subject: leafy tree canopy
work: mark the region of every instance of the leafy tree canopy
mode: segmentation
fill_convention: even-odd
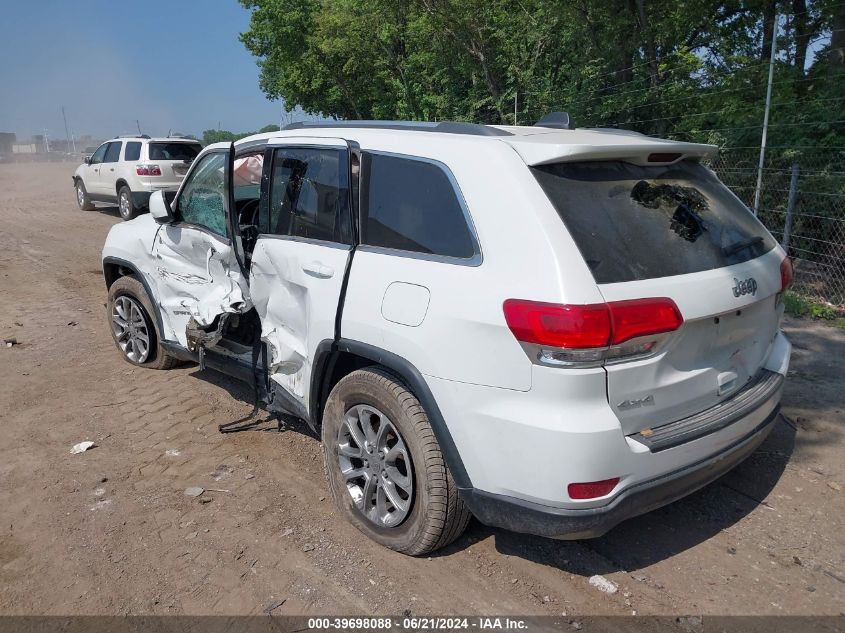
[[[277,125],[270,124],[263,127],[257,132],[250,132],[234,133],[227,130],[213,129],[208,129],[203,132],[202,141],[204,145],[220,142],[232,142],[257,133],[263,133],[277,131],[281,128]]]
[[[240,0],[251,12],[250,29],[240,36],[247,49],[260,60],[260,86],[270,99],[282,98],[290,109],[298,105],[308,112],[341,118],[376,119],[461,120],[513,124],[516,94],[518,123],[530,123],[553,109],[569,111],[578,125],[623,127],[651,134],[734,145],[759,144],[772,32],[777,27],[777,49],[770,144],[845,146],[843,104],[845,100],[845,2],[841,0],[697,0],[628,0],[613,2],[601,0]]]

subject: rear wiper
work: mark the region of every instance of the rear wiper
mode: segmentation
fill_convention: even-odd
[[[762,236],[757,236],[743,240],[722,248],[723,256],[730,256],[746,248],[762,243],[764,241]]]

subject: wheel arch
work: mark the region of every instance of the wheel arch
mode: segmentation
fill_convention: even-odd
[[[163,335],[162,322],[160,308],[150,287],[145,277],[138,269],[135,265],[128,261],[117,257],[108,256],[103,259],[103,273],[107,290],[111,288],[115,281],[120,278],[126,276],[131,276],[137,279],[142,285],[147,294],[154,311],[154,317],[156,321],[156,327],[159,340],[164,340]]]
[[[125,178],[120,178],[116,181],[115,186],[115,193],[119,195],[120,189],[124,186],[130,187],[129,188],[131,193],[131,188],[128,183]]]
[[[320,343],[315,353],[309,397],[309,411],[311,422],[315,427],[320,424],[325,404],[332,389],[342,378],[355,370],[377,365],[384,367],[397,376],[421,403],[428,417],[441,451],[458,489],[471,489],[472,485],[456,446],[434,397],[424,378],[417,368],[405,358],[377,347],[364,343],[341,338],[337,343],[327,339]]]

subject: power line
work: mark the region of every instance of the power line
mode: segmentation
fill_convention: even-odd
[[[627,121],[608,124],[612,126],[621,125],[631,125],[637,123],[653,122],[681,118],[703,116],[711,114],[720,114],[725,112],[724,107],[723,109],[698,113],[678,115],[668,116],[651,119]],[[808,100],[804,99],[776,102],[772,104],[772,107],[783,105],[789,105],[797,103],[810,103],[845,100],[845,96],[841,97],[825,98]]]
[[[827,216],[818,215],[807,213],[796,213],[797,216],[802,217],[808,217],[816,219],[833,221],[836,222],[845,222],[845,218],[838,218]],[[782,214],[787,214],[787,210],[765,208],[761,208],[760,211],[767,212]]]
[[[815,121],[803,122],[789,123],[769,124],[769,127],[792,127],[809,125],[836,124],[845,123],[845,120],[835,120],[833,121]],[[763,128],[762,124],[758,125],[748,126],[719,127],[717,128],[703,128],[690,130],[690,132],[699,132],[712,131],[731,130],[754,129]]]

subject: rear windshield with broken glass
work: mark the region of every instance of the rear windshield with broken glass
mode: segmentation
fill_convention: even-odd
[[[195,143],[173,142],[154,142],[149,144],[149,160],[159,160],[157,161],[172,160],[191,161],[198,155],[202,148],[199,144]]]
[[[623,282],[686,274],[734,265],[760,256],[773,248],[777,243],[742,202],[724,186],[712,172],[697,162],[685,161],[669,166],[639,166],[619,161],[604,161],[577,164],[563,163],[533,167],[532,171],[567,227],[598,283]]]

